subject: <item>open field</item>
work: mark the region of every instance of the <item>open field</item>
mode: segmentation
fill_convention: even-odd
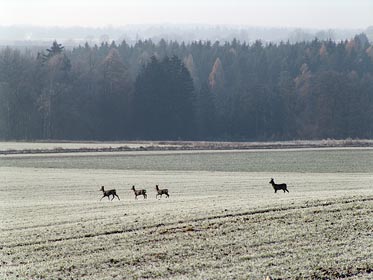
[[[0,154],[27,154],[50,153],[64,153],[69,152],[74,153],[79,151],[83,152],[88,151],[110,151],[133,150],[144,149],[155,146],[159,149],[163,149],[170,146],[179,146],[176,144],[166,144],[150,142],[93,142],[69,142],[64,141],[60,142],[0,142]]]
[[[285,141],[263,142],[245,142],[191,141],[135,141],[99,142],[91,141],[71,142],[67,141],[51,142],[0,142],[0,155],[23,154],[75,153],[80,152],[88,153],[89,152],[111,152],[134,151],[154,151],[185,150],[211,150],[215,151],[220,150],[242,150],[267,149],[326,148],[365,147],[369,147],[373,148],[373,140],[366,139],[356,140],[352,139],[340,140],[327,139],[325,140],[305,140]]]
[[[0,209],[1,213],[0,250],[0,279],[262,279],[269,275],[275,279],[373,279],[373,149],[316,149],[312,150],[292,150],[196,152],[136,152],[101,154],[4,156],[0,157]],[[110,202],[105,198],[100,202],[102,194],[98,190],[102,184],[107,188],[116,188],[121,199]],[[288,182],[290,194],[274,193],[268,182],[272,176],[276,182]],[[148,189],[148,200],[135,200],[130,186]],[[155,183],[170,189],[170,198],[155,199]]]

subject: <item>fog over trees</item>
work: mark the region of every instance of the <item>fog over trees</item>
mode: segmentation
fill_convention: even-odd
[[[131,45],[125,41],[96,44],[86,43],[73,48],[67,48],[56,42],[50,43],[51,47],[39,53],[7,46],[0,50],[0,139],[17,139],[129,140],[134,139],[261,140],[315,139],[334,138],[373,138],[373,46],[366,35],[362,33],[343,41],[313,39],[309,41],[268,43],[260,41],[248,42],[235,39],[228,41],[194,41],[190,42],[139,40]]]
[[[63,43],[66,47],[76,46],[87,42],[91,45],[114,41],[121,42],[124,40],[130,45],[136,44],[138,40],[143,40],[150,39],[155,43],[159,43],[160,40],[173,41],[189,43],[200,40],[205,41],[219,42],[231,41],[235,39],[241,42],[253,43],[257,40],[267,43],[271,42],[276,43],[288,41],[292,43],[307,41],[311,41],[315,39],[340,41],[352,38],[355,34],[365,33],[371,42],[373,39],[373,25],[363,29],[318,29],[286,27],[261,27],[229,25],[179,24],[158,24],[146,25],[134,24],[125,26],[79,27],[63,27],[20,25],[4,26],[0,25],[0,46],[9,45],[17,47],[44,46],[48,46],[52,40],[58,40],[59,43]]]

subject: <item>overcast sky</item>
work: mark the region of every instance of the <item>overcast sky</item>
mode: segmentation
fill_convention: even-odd
[[[110,25],[117,26],[123,26],[129,24],[160,24],[164,23],[185,24],[218,24],[282,27],[323,28],[364,28],[373,25],[373,0],[152,0],[42,0],[0,0],[0,25],[8,25],[29,24],[41,26],[106,26]]]

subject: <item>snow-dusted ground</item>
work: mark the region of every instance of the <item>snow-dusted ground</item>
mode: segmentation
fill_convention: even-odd
[[[373,177],[372,149],[343,149],[321,150],[310,150],[174,152],[164,153],[144,152],[78,156],[4,156],[0,158],[0,262],[0,279],[242,279],[264,279],[266,275],[284,279],[335,279],[344,278],[369,279],[373,269],[372,251]],[[121,200],[108,201],[106,197],[100,202],[102,194],[99,189],[103,184],[107,189],[116,188]],[[274,192],[269,182],[272,176],[278,183],[287,182],[290,193]],[[170,198],[155,199],[155,183],[170,190]],[[130,187],[147,188],[148,198],[135,200]]]
[[[146,141],[106,142],[69,142],[65,141],[55,142],[0,142],[0,154],[29,154],[75,152],[114,152],[118,151],[169,150],[217,150],[268,149],[283,149],[312,148],[330,148],[335,147],[339,148],[346,147],[373,147],[373,140],[351,140],[353,139],[339,140],[328,139],[315,141],[305,140],[270,142],[217,142],[195,141]]]

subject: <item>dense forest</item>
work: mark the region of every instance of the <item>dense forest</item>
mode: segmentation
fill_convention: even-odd
[[[0,139],[130,140],[134,139],[171,140],[271,140],[343,138],[373,138],[373,47],[364,34],[358,34],[353,39],[337,42],[330,40],[292,43],[288,42],[263,44],[260,40],[250,44],[236,40],[225,42],[196,41],[189,44],[162,40],[155,44],[150,40],[141,40],[132,45],[125,43],[103,43],[99,46],[86,44],[67,51],[55,41],[49,49],[36,53],[8,47],[0,50]]]

